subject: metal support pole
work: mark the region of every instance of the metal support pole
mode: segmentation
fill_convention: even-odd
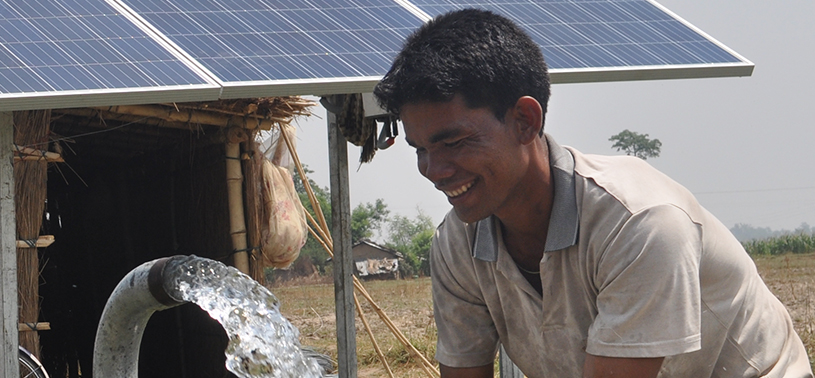
[[[501,344],[499,352],[499,364],[500,378],[524,378],[524,375],[518,367],[511,361],[504,348]]]
[[[327,111],[331,201],[332,207],[332,233],[334,252],[333,264],[337,331],[339,378],[357,378],[357,369],[355,319],[353,275],[353,267],[351,235],[351,217],[348,174],[347,143],[338,126],[336,114]]]
[[[11,112],[1,112],[0,117],[0,310],[2,310],[2,329],[0,333],[0,344],[2,348],[0,355],[0,373],[4,377],[19,377],[18,354],[18,304],[17,281],[16,230],[14,191],[13,155],[12,147],[13,143],[13,116]]]

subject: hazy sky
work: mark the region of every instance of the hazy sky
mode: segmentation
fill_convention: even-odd
[[[662,0],[662,4],[754,63],[756,67],[751,77],[554,85],[545,129],[561,144],[575,147],[585,153],[622,154],[612,149],[608,138],[626,128],[658,138],[663,143],[661,156],[648,162],[691,190],[705,207],[729,227],[741,223],[776,229],[794,229],[804,222],[815,225],[815,99],[815,0],[768,1],[764,0]],[[352,206],[382,198],[393,213],[414,217],[420,209],[438,223],[450,208],[446,198],[417,172],[414,151],[400,137],[392,148],[377,153],[372,163],[358,167],[359,149],[349,144],[349,158]],[[329,186],[325,109],[314,110],[318,116],[300,120],[298,150],[302,161],[315,171],[311,178],[322,186]]]

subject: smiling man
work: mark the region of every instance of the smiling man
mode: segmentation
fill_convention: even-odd
[[[726,227],[702,207],[686,189],[637,158],[592,156],[558,145],[543,129],[550,87],[547,68],[538,46],[511,21],[486,11],[462,10],[437,17],[412,34],[374,93],[382,105],[401,118],[409,144],[416,149],[419,171],[448,197],[453,209],[436,231],[430,257],[438,341],[436,356],[444,378],[493,376],[493,362],[500,342],[527,377],[813,377],[806,352],[783,305],[773,296],[759,276],[752,261]]]

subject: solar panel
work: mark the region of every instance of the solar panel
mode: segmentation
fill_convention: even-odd
[[[175,97],[180,97],[178,91],[190,87],[215,87],[189,66],[160,45],[104,1],[62,0],[38,0],[16,1],[5,0],[0,2],[0,103],[3,108],[16,107],[27,101],[38,101],[34,97],[45,98],[44,104],[54,107],[73,104],[59,102],[65,97],[56,95],[67,92],[85,95],[78,101],[93,101],[93,94],[102,95],[108,101],[117,101],[110,93],[134,91],[121,100],[128,101],[148,89],[176,89]],[[151,99],[162,98],[152,93]]]
[[[199,1],[193,0],[172,0],[161,2],[145,0],[124,0],[127,6],[215,76],[221,80],[224,86],[223,98],[266,96],[286,93],[296,84],[301,92],[312,90],[311,94],[369,91],[387,70],[408,33],[421,25],[422,21],[392,0],[314,0],[310,1],[262,0]],[[311,84],[311,89],[303,89],[303,84]]]
[[[554,83],[750,75],[754,65],[651,0],[331,0],[0,0],[0,111],[11,110],[166,102],[206,101],[221,98],[246,98],[270,96],[369,92],[388,69],[406,36],[432,16],[463,7],[481,7],[507,16],[522,25],[542,47]]]
[[[580,1],[546,0],[414,0],[411,2],[432,17],[453,10],[468,7],[482,8],[506,16],[520,24],[541,47],[550,68],[553,82],[624,80],[682,77],[729,76],[751,75],[752,64],[653,2],[645,0],[598,0]]]

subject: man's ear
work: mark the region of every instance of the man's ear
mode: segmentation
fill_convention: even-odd
[[[542,123],[543,115],[542,108],[538,101],[532,97],[528,96],[520,97],[512,109],[514,125],[521,143],[527,144],[539,138],[539,133],[542,127]]]

